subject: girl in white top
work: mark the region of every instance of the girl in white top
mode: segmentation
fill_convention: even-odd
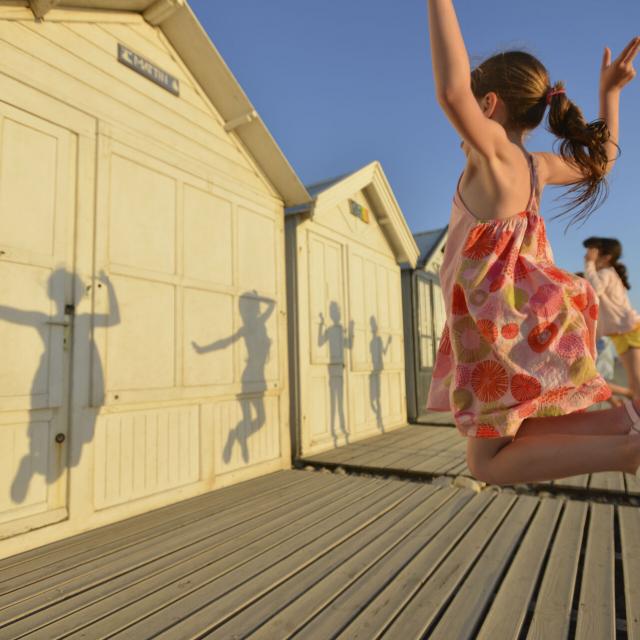
[[[625,266],[618,262],[622,252],[621,242],[613,238],[590,237],[582,243],[586,248],[584,277],[589,281],[599,298],[599,313],[597,329],[598,336],[609,336],[613,342],[624,366],[634,398],[640,398],[640,315],[631,305],[626,291],[630,289]]]

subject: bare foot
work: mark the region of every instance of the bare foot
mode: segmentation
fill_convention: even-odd
[[[640,400],[634,400],[631,402],[626,399],[622,402],[628,414],[627,418],[629,426],[629,431],[627,432],[631,435],[640,435]]]

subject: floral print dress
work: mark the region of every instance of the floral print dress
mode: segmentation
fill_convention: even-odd
[[[531,176],[531,196],[525,211],[504,219],[481,221],[466,208],[457,188],[453,203],[448,238],[440,274],[447,319],[437,354],[428,400],[428,409],[452,412],[459,431],[466,436],[485,438],[514,436],[525,418],[562,415],[582,410],[609,397],[611,392],[595,366],[595,346],[598,305],[595,293],[586,280],[560,269],[554,264],[543,221],[538,212],[539,193],[533,156],[529,156]]]

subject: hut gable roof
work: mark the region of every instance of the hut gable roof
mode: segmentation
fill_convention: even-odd
[[[415,267],[419,254],[418,248],[380,163],[375,161],[353,173],[314,184],[307,187],[312,199],[304,205],[287,209],[287,215],[306,214],[312,216],[335,206],[349,198],[359,191],[363,192],[374,208],[373,212],[389,244],[393,250],[397,261]]]
[[[417,267],[423,269],[427,267],[431,259],[443,246],[446,241],[448,226],[443,228],[415,233],[414,237],[420,252]]]
[[[226,123],[225,130],[234,132],[257,163],[264,174],[284,200],[286,206],[293,206],[309,201],[309,195],[248,98],[194,14],[186,0],[30,0],[21,3],[0,0],[0,6],[29,6],[36,17],[43,19],[64,19],[63,12],[82,10],[87,11],[87,21],[91,21],[91,11],[112,11],[140,13],[146,21],[161,30]]]

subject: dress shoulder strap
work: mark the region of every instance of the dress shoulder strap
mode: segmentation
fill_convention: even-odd
[[[529,211],[538,211],[539,193],[539,187],[536,168],[536,161],[533,154],[529,153],[528,158],[530,169],[530,177],[531,191],[529,201],[526,210]]]

